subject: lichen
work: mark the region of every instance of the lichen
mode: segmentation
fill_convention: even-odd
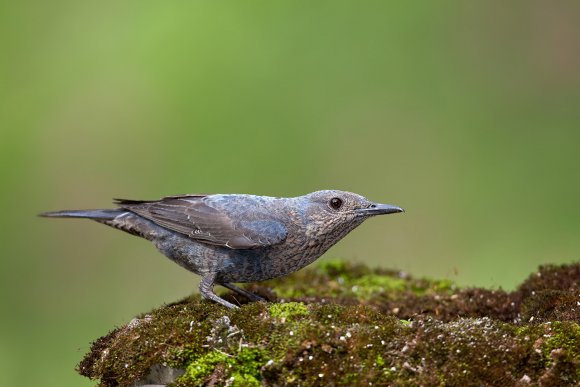
[[[186,371],[175,382],[176,386],[213,385],[245,386],[298,384],[305,386],[322,385],[513,385],[517,384],[576,385],[580,382],[580,290],[580,264],[542,267],[513,292],[482,289],[461,289],[446,280],[415,279],[404,273],[355,265],[340,261],[331,261],[283,279],[250,285],[246,288],[267,298],[268,302],[243,303],[239,310],[230,310],[201,299],[196,295],[151,311],[97,340],[78,368],[80,374],[99,380],[101,386],[131,385],[145,379],[153,367],[166,366]],[[248,302],[227,292],[223,297],[232,302]]]

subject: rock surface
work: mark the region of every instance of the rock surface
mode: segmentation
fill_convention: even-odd
[[[580,383],[580,263],[560,266],[542,266],[513,292],[472,288],[459,288],[449,281],[415,279],[404,273],[349,264],[341,261],[330,261],[279,280],[270,281],[246,288],[271,301],[247,304],[238,295],[224,294],[226,300],[244,305],[238,310],[229,310],[195,296],[153,310],[96,340],[78,367],[80,374],[99,381],[101,386],[135,386],[172,384],[177,386],[214,385],[248,386],[301,385],[503,385],[575,386]]]

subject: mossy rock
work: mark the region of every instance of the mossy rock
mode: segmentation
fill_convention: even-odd
[[[413,278],[401,272],[370,268],[339,261],[331,261],[282,279],[251,285],[246,288],[265,297],[269,302],[249,303],[235,294],[227,293],[223,297],[242,306],[237,310],[229,310],[195,295],[144,314],[96,341],[77,369],[81,374],[99,381],[101,386],[134,386],[152,383],[180,386],[215,385],[246,386],[309,385],[453,385],[515,385],[572,386],[580,384],[580,263],[560,266],[543,266],[513,292],[472,288],[460,289],[450,282]]]

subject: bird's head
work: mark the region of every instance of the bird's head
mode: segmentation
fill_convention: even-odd
[[[314,192],[301,197],[304,201],[306,208],[305,214],[307,219],[307,225],[312,225],[311,232],[315,232],[318,234],[335,234],[337,238],[341,238],[368,218],[372,216],[403,212],[402,208],[392,205],[375,203],[360,195],[349,192],[337,190],[324,190]]]

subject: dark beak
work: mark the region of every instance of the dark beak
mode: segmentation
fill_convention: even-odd
[[[357,212],[361,214],[366,216],[379,215],[397,213],[404,212],[404,209],[397,206],[386,204],[373,204],[367,208],[358,209]]]

